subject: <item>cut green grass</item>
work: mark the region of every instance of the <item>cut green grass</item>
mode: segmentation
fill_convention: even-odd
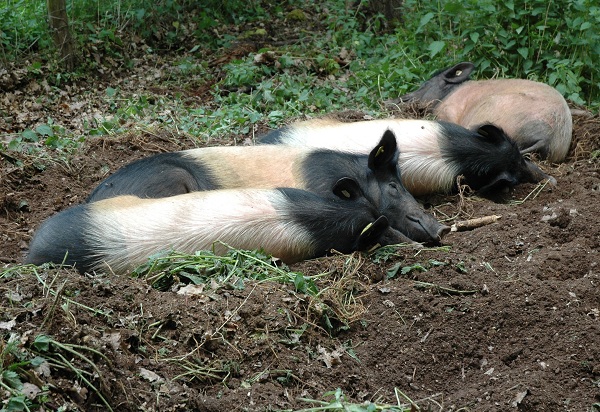
[[[396,400],[396,404],[388,404],[377,401],[373,402],[369,401],[358,403],[349,400],[340,388],[337,389],[326,393],[322,396],[327,400],[318,400],[306,398],[298,398],[299,401],[315,405],[315,406],[307,408],[294,410],[294,412],[374,412],[378,411],[385,412],[418,412],[422,410],[432,411],[436,410],[443,411],[443,406],[435,400],[435,396],[420,400],[414,401],[399,389],[395,387],[394,392]],[[426,404],[427,409],[422,409],[418,404]]]
[[[260,251],[254,251],[240,250],[231,248],[228,253],[222,256],[209,251],[198,251],[193,254],[185,254],[174,252],[152,256],[147,263],[139,267],[132,272],[133,276],[144,278],[158,290],[167,290],[179,279],[195,285],[205,284],[220,285],[217,287],[232,287],[238,289],[243,288],[246,280],[278,282],[293,284],[297,291],[312,295],[318,293],[314,280],[320,276],[308,277],[300,273],[291,271],[287,266],[282,264],[276,265],[271,257]]]
[[[508,203],[515,205],[519,205],[524,203],[529,200],[534,200],[549,184],[549,180],[543,180],[537,184],[531,192],[526,195],[523,199],[512,200]]]
[[[80,345],[61,343],[50,337],[45,335],[38,335],[33,341],[31,351],[39,356],[43,356],[48,360],[48,365],[52,368],[61,369],[75,375],[85,386],[96,394],[102,403],[110,411],[114,411],[105,396],[106,388],[102,388],[102,375],[95,363],[90,357],[84,354],[86,351],[103,359],[107,362],[111,362],[102,353],[90,347]],[[76,365],[76,362],[82,362],[92,369],[92,373]],[[93,382],[99,380],[99,384]]]

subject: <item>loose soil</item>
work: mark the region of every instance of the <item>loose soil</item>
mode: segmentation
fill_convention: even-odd
[[[37,277],[30,271],[16,270],[0,278],[0,348],[14,335],[28,348],[38,334],[50,335],[57,341],[93,348],[98,354],[82,349],[97,368],[69,353],[60,352],[81,369],[116,411],[237,411],[294,410],[315,406],[302,399],[323,399],[324,393],[340,388],[349,401],[409,405],[402,392],[424,411],[594,411],[600,402],[600,163],[589,155],[600,147],[600,118],[582,115],[574,117],[574,140],[567,162],[559,165],[540,164],[559,183],[555,186],[520,185],[500,203],[469,196],[437,196],[421,200],[432,214],[447,222],[498,214],[502,217],[495,223],[469,231],[450,233],[443,242],[449,249],[398,249],[394,255],[377,263],[366,255],[333,256],[297,264],[291,268],[307,275],[329,273],[319,284],[324,291],[319,300],[295,291],[293,286],[269,282],[246,282],[244,289],[208,289],[195,297],[152,289],[145,280],[101,274],[86,276],[68,268],[39,268]],[[50,161],[12,153],[4,154],[0,174],[0,259],[5,270],[21,262],[32,234],[44,218],[82,201],[105,176],[136,158],[199,145],[194,138],[161,128],[148,132],[132,132],[122,136],[90,139],[68,162]],[[30,372],[28,382],[47,391],[47,408],[69,410],[107,410],[96,393],[71,371],[53,367]],[[248,134],[210,145],[240,143],[253,136]],[[361,116],[352,113],[338,115],[351,120]]]

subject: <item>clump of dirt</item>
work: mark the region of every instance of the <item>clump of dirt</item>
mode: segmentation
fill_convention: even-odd
[[[68,268],[16,272],[1,278],[0,342],[6,342],[13,333],[29,348],[41,333],[57,341],[92,349],[80,349],[96,366],[68,353],[100,392],[91,391],[74,372],[57,366],[31,373],[30,384],[48,390],[48,407],[66,405],[82,410],[105,410],[100,394],[117,410],[256,410],[293,409],[310,406],[300,398],[321,399],[324,393],[338,388],[353,402],[396,403],[395,389],[403,391],[424,410],[591,410],[600,400],[600,293],[599,163],[576,153],[582,146],[588,152],[598,149],[598,118],[576,117],[574,145],[566,164],[542,166],[559,181],[556,187],[518,186],[504,204],[471,197],[452,196],[428,198],[429,210],[444,221],[500,214],[498,222],[466,232],[452,232],[443,241],[450,249],[402,249],[369,257],[359,254],[323,258],[294,265],[292,269],[308,275],[329,274],[318,284],[324,291],[319,300],[296,292],[293,287],[269,282],[250,282],[242,289],[208,289],[199,295],[187,296],[171,291],[159,292],[140,279],[107,275],[83,276]],[[156,153],[192,147],[199,143],[189,136],[161,130],[89,140],[70,162],[41,165],[26,156],[18,167],[11,158],[2,162],[0,243],[5,268],[20,262],[32,234],[43,219],[71,205],[81,202],[104,177],[130,161]],[[349,120],[361,118],[361,113],[338,114]]]

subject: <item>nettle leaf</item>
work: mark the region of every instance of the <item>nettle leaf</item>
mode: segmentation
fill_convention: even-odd
[[[284,119],[284,114],[282,111],[278,110],[274,110],[269,113],[268,116],[267,116],[270,121],[275,122],[280,121]]]
[[[468,271],[466,267],[465,266],[464,262],[460,261],[455,266],[456,269],[461,273],[468,273]]]
[[[10,387],[14,389],[20,390],[23,386],[19,376],[16,372],[8,370],[5,370],[1,375],[2,381]]]
[[[50,343],[52,342],[51,338],[45,335],[40,335],[35,338],[33,345],[37,350],[44,351],[48,351],[50,347]]]
[[[42,124],[35,128],[35,131],[43,136],[51,136],[55,133],[53,131],[52,133],[52,128],[46,124]]]
[[[26,396],[23,395],[19,396],[14,396],[8,399],[6,406],[1,410],[8,412],[15,412],[28,411],[29,409],[28,404],[27,406]]]
[[[529,50],[526,48],[518,48],[517,51],[524,59],[526,59],[528,58],[528,54]]]
[[[35,367],[37,367],[43,364],[43,363],[47,361],[46,359],[40,356],[35,356],[30,362],[31,365]]]
[[[401,265],[400,263],[396,263],[390,268],[386,271],[386,274],[388,278],[392,278],[396,276],[401,267]]]
[[[430,51],[430,57],[433,57],[443,50],[446,44],[444,41],[435,41],[430,44],[428,48]]]
[[[401,273],[404,275],[411,273],[412,271],[425,272],[428,270],[425,267],[418,263],[417,263],[410,266],[406,266],[401,269]]]
[[[429,259],[428,263],[433,267],[440,266],[444,266],[447,264],[444,262],[442,262],[435,259]]]
[[[26,141],[34,142],[38,140],[38,134],[34,131],[29,129],[25,129],[21,134]]]
[[[431,12],[426,14],[420,19],[419,25],[416,31],[417,33],[421,32],[423,27],[434,17],[434,13]]]

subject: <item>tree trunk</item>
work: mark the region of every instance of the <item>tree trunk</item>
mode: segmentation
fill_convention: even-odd
[[[369,6],[372,11],[382,13],[388,21],[402,21],[402,12],[403,0],[372,0],[369,2]]]
[[[379,15],[383,15],[384,18],[376,21],[382,25],[373,26],[376,31],[390,31],[402,23],[403,17],[403,4],[404,0],[356,0],[352,3],[349,3],[351,7],[356,8],[362,12],[358,14],[363,17],[364,21],[362,22],[364,30],[368,26],[372,25],[375,16]]]
[[[77,57],[75,53],[75,49],[74,42],[70,33],[66,8],[66,0],[47,0],[48,13],[49,19],[49,28],[53,38],[54,43],[60,54],[62,66],[67,71],[71,71],[75,68],[77,61]]]

